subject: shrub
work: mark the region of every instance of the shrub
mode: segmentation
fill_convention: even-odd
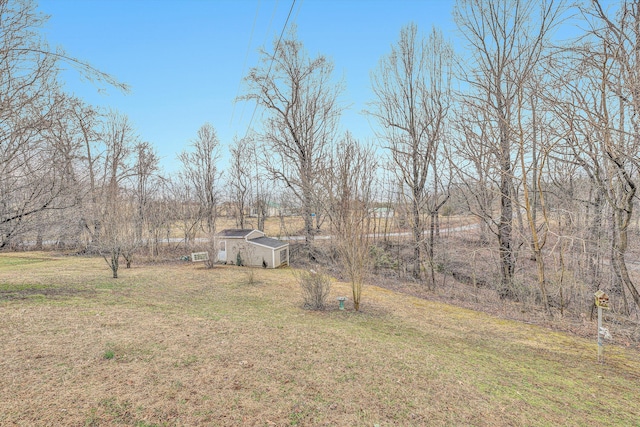
[[[331,283],[329,277],[323,274],[311,270],[309,271],[304,271],[297,276],[301,287],[304,304],[304,308],[314,310],[321,310],[325,309],[327,299],[329,295]]]
[[[445,217],[451,216],[455,214],[455,209],[451,204],[447,203],[445,205],[441,207],[440,212],[441,215]]]
[[[394,269],[398,267],[398,263],[390,257],[389,253],[383,248],[375,245],[370,246],[370,255],[372,259],[374,269],[376,270],[389,268]]]
[[[253,286],[254,285],[258,284],[258,282],[255,276],[255,272],[253,268],[248,268],[245,273],[245,284]]]

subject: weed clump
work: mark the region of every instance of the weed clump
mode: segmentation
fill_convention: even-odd
[[[247,285],[253,286],[258,284],[259,282],[256,277],[255,274],[255,270],[252,268],[248,268],[245,272],[245,279],[244,283]]]
[[[326,302],[329,295],[331,284],[329,277],[321,273],[318,273],[312,270],[304,271],[298,274],[297,278],[301,288],[305,309],[316,310],[324,310],[326,307]]]

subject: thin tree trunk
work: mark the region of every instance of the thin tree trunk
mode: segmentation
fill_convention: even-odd
[[[413,222],[412,226],[413,230],[414,255],[413,278],[420,281],[422,278],[421,270],[422,258],[422,249],[421,251],[423,236],[419,205],[415,194],[412,203],[412,210]]]
[[[505,113],[505,106],[503,105],[502,94],[497,94],[498,102],[498,110],[500,114],[500,124],[500,190],[501,206],[498,230],[499,250],[501,265],[501,274],[500,293],[505,296],[512,295],[512,285],[514,270],[515,270],[514,263],[512,245],[513,209],[512,192],[513,184],[511,160],[511,154],[507,119]]]

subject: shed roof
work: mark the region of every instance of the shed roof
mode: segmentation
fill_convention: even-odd
[[[288,243],[283,241],[272,238],[266,237],[263,236],[248,240],[248,242],[253,243],[254,243],[276,249],[283,247],[288,246]]]
[[[243,238],[249,235],[249,234],[255,230],[252,229],[227,229],[220,231],[217,235],[221,237],[230,237]]]

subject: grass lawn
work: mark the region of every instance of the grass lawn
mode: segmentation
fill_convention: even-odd
[[[229,266],[206,271],[201,264],[138,265],[120,272],[120,279],[111,279],[109,269],[101,258],[55,257],[46,253],[0,254],[0,425],[260,426],[291,425],[375,426],[447,426],[569,426],[602,425],[640,426],[640,353],[620,347],[606,346],[606,364],[596,364],[596,342],[439,303],[427,301],[370,286],[365,288],[361,313],[350,311],[305,312],[292,270],[253,270],[253,282],[248,269]],[[337,296],[350,294],[347,284],[335,283],[332,290],[332,306]]]

